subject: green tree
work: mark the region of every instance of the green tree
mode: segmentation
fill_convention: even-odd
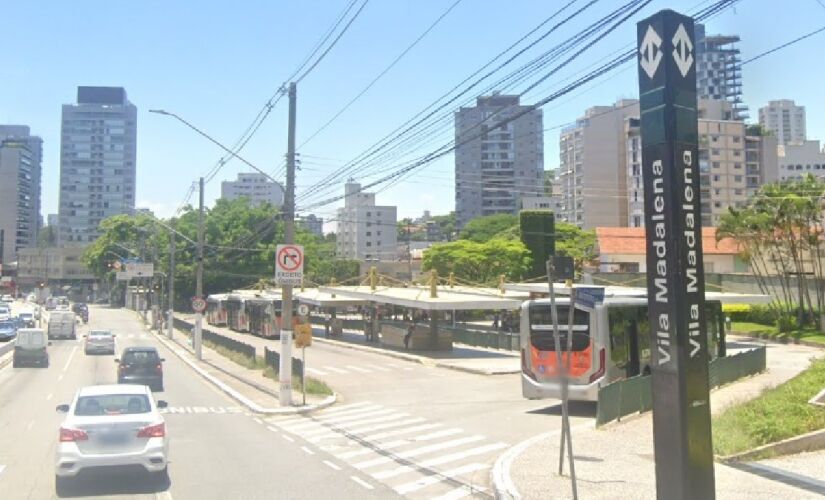
[[[483,243],[466,240],[460,240],[435,245],[425,251],[423,259],[423,267],[425,271],[435,269],[440,276],[447,276],[450,272],[454,272],[456,277],[472,282],[493,285],[497,283],[499,275],[503,274],[510,280],[517,281],[522,279],[530,271],[531,259],[528,249],[519,241],[510,241],[499,239],[493,239]]]
[[[432,217],[432,220],[438,224],[444,237],[448,241],[452,241],[455,237],[456,216],[454,211],[444,215],[437,215]]]
[[[37,239],[37,246],[41,248],[52,247],[56,245],[57,241],[57,231],[55,226],[50,225],[44,227],[38,232]]]
[[[497,214],[488,216],[478,217],[469,221],[463,228],[458,238],[473,241],[479,243],[485,242],[495,237],[500,233],[513,227],[518,225],[518,216],[510,214]]]

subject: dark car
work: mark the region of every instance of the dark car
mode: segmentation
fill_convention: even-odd
[[[114,361],[118,364],[118,383],[148,385],[152,390],[159,391],[163,391],[163,371],[162,364],[165,360],[160,357],[156,348],[152,347],[128,347],[122,351],[122,356]]]
[[[17,335],[18,325],[17,321],[14,319],[8,319],[6,320],[0,320],[0,341],[7,341],[13,339]]]
[[[29,312],[23,312],[18,315],[19,328],[35,328],[36,321],[33,313]]]

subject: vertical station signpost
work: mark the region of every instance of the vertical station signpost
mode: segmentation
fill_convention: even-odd
[[[708,355],[704,303],[704,277],[700,202],[694,24],[691,18],[666,9],[637,24],[638,63],[645,211],[649,320],[651,325],[653,422],[657,493],[658,498],[677,499],[713,499],[715,494],[708,380]]]

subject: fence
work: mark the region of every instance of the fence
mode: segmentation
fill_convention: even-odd
[[[599,388],[596,424],[598,426],[633,413],[639,413],[650,410],[652,406],[651,376],[638,376],[614,382]],[[766,366],[766,348],[762,346],[738,353],[734,355],[714,359],[709,364],[709,385],[710,389],[716,388],[746,376],[752,375],[765,370]]]
[[[202,339],[247,357],[254,360],[256,356],[256,350],[254,346],[236,340],[219,334],[206,329],[202,328]],[[174,317],[173,322],[174,328],[189,332],[192,330],[193,326],[191,323]]]
[[[517,351],[520,349],[520,338],[519,333],[479,330],[454,329],[450,328],[453,337],[453,341],[471,346]]]
[[[280,355],[277,351],[271,350],[264,346],[264,358],[267,365],[277,372],[280,367]],[[293,376],[301,377],[303,382],[304,370],[303,361],[300,359],[292,358],[292,372]]]

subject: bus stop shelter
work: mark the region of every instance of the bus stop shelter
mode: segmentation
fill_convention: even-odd
[[[370,286],[365,285],[344,287],[319,287],[319,291],[359,300],[369,303],[370,317],[368,328],[368,339],[377,340],[380,331],[382,343],[389,346],[425,350],[448,350],[452,348],[452,335],[450,331],[439,327],[448,315],[454,319],[456,311],[485,310],[489,311],[518,310],[523,302],[523,294],[502,294],[498,289],[475,289],[468,287],[430,286],[412,286],[408,287]],[[411,321],[404,315],[404,320],[400,322],[380,317],[379,310],[381,306],[400,307],[410,313]]]
[[[344,327],[353,327],[352,320],[348,318],[342,319],[337,317],[337,313],[354,307],[361,308],[369,305],[369,301],[351,297],[334,292],[324,291],[317,288],[311,288],[295,292],[294,296],[299,303],[308,305],[313,310],[317,311],[323,316],[322,320],[325,330],[325,335],[341,335]]]
[[[554,283],[554,292],[560,296],[566,296],[570,294],[571,289],[582,288],[603,288],[605,297],[624,298],[632,298],[636,297],[647,298],[647,289],[640,287],[629,287],[609,285],[589,285],[576,283],[569,287],[562,283]],[[771,296],[762,294],[744,294],[740,293],[705,291],[706,300],[717,300],[724,304],[766,304],[771,302]],[[506,283],[503,288],[510,291],[526,293],[532,298],[540,298],[549,296],[549,285],[545,283]]]

